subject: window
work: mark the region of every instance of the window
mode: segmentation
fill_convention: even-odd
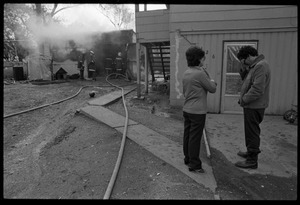
[[[225,42],[224,49],[225,47],[225,71],[226,69],[225,95],[239,95],[240,93],[242,82],[239,72],[241,68],[242,64],[240,62],[237,57],[237,54],[239,50],[242,46],[249,45],[255,47],[253,48],[257,48],[257,42]]]
[[[158,10],[162,10],[167,9],[167,6],[164,4],[139,4],[139,11],[149,11]]]

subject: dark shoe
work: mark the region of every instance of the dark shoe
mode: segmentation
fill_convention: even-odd
[[[200,173],[204,173],[204,170],[202,168],[194,169],[189,167],[189,171]]]
[[[187,165],[189,164],[189,160],[186,158],[184,158],[184,164]]]
[[[251,169],[257,169],[258,165],[257,161],[252,161],[247,160],[243,161],[240,161],[235,163],[235,166],[240,168]]]
[[[247,158],[249,154],[247,153],[249,152],[242,152],[240,151],[236,154],[239,156],[245,158]]]

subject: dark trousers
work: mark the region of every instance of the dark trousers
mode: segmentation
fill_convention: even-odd
[[[96,81],[96,78],[97,74],[95,70],[93,73],[93,77],[92,75],[93,79],[94,80]]]
[[[206,114],[192,114],[184,112],[183,111],[184,121],[184,131],[183,148],[184,156],[185,156],[184,160],[187,164],[188,162],[189,167],[193,169],[197,169],[202,168],[202,163],[199,157],[200,151],[200,145],[204,127],[205,125]]]
[[[247,152],[256,154],[260,153],[260,135],[261,131],[260,128],[260,124],[263,120],[265,109],[251,109],[245,108],[243,109],[244,115],[244,123],[245,141],[247,149]]]
[[[80,70],[80,79],[84,79],[84,70]]]

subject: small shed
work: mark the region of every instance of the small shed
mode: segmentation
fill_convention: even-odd
[[[67,73],[61,66],[60,68],[55,74],[55,76],[57,80],[62,79],[66,79]]]
[[[3,66],[4,67],[3,72],[3,78],[5,79],[9,78],[13,78],[17,81],[26,80],[27,76],[27,64],[23,62],[8,61],[4,61]]]

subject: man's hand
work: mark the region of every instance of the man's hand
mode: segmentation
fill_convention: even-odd
[[[212,79],[209,80],[217,85],[217,83]]]
[[[238,104],[240,104],[240,106],[244,106],[245,104],[243,100],[242,99],[241,97],[238,101]]]

